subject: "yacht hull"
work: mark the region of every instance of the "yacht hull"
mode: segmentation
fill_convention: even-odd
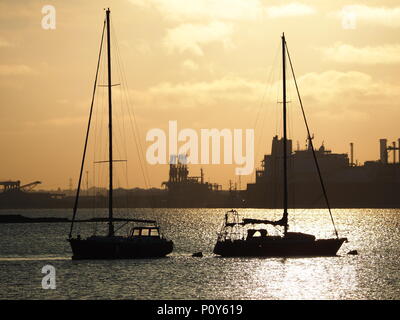
[[[173,251],[173,242],[165,239],[158,239],[151,241],[136,241],[128,239],[117,239],[104,237],[103,239],[69,239],[69,240],[73,254],[72,259],[76,260],[91,259],[129,259],[152,258],[157,258],[164,257]]]
[[[292,256],[304,257],[335,256],[341,246],[346,240],[346,238],[334,239],[305,240],[287,239],[283,237],[278,239],[274,238],[269,239],[233,240],[218,240],[214,248],[214,253],[221,256],[230,257],[244,256],[267,257],[294,257]]]

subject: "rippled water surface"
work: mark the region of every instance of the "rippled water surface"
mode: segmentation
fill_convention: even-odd
[[[348,238],[350,242],[344,244],[336,257],[312,258],[220,258],[211,253],[226,209],[133,209],[131,217],[157,219],[165,236],[173,240],[175,245],[174,252],[166,258],[153,260],[149,259],[105,261],[72,261],[69,244],[66,240],[70,225],[66,223],[0,224],[0,299],[6,299],[400,299],[400,210],[374,209],[342,209],[333,211],[339,234]],[[289,215],[290,230],[311,233],[319,237],[333,237],[332,223],[326,210],[298,210]],[[0,214],[20,214],[31,217],[40,216],[70,217],[70,210],[1,210]],[[48,263],[56,268],[56,290],[43,290],[41,284],[43,275],[40,270]],[[242,214],[249,217],[280,218],[280,210],[238,209]],[[95,226],[88,223],[80,225],[82,235],[92,232]],[[191,253],[203,251],[204,258],[192,258]],[[84,209],[80,217],[91,217],[92,212]],[[355,248],[359,254],[355,256],[345,254]],[[96,232],[101,233],[100,224]]]

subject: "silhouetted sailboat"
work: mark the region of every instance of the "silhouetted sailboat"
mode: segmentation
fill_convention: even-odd
[[[300,256],[335,256],[341,245],[348,239],[339,237],[335,227],[323,181],[317,159],[314,150],[311,137],[297,85],[291,61],[284,34],[283,33],[282,38],[283,89],[283,215],[281,219],[276,221],[258,219],[240,218],[239,213],[235,210],[231,210],[226,213],[224,223],[220,232],[219,231],[217,242],[214,248],[214,253],[223,256],[272,256],[277,257]],[[286,52],[288,56],[305,122],[308,136],[322,188],[326,201],[335,231],[336,238],[324,239],[318,239],[313,235],[297,232],[289,232],[288,217],[287,159],[286,98]],[[284,227],[283,236],[276,236],[268,235],[267,229],[263,228],[259,229],[246,229],[246,225],[255,225],[259,224],[278,226]]]
[[[72,237],[73,228],[76,216],[82,177],[92,115],[94,97],[101,56],[101,45],[100,50],[93,95],[83,154],[77,191],[68,241],[70,242],[73,254],[73,259],[130,259],[141,258],[162,257],[172,252],[173,248],[173,242],[161,236],[159,228],[154,220],[150,220],[115,218],[113,215],[113,160],[113,142],[112,111],[111,54],[110,47],[110,10],[107,8],[101,42],[103,44],[104,32],[106,28],[107,36],[107,53],[108,75],[108,127],[109,143],[108,153],[109,175],[108,218],[100,219],[95,220],[100,221],[108,222],[108,233],[103,236],[98,236],[94,235],[87,238],[83,239],[79,235],[75,238]],[[117,236],[114,227],[115,222],[133,223],[137,225],[130,228],[127,236]]]

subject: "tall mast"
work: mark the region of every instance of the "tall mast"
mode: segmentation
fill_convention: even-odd
[[[100,64],[102,53],[104,34],[106,21],[104,21],[101,39],[99,52],[95,78],[90,109],[89,118],[86,132],[86,136],[84,146],[84,150],[82,158],[80,171],[78,183],[75,200],[73,210],[73,215],[71,223],[69,235],[70,240],[72,236],[73,227],[75,219],[77,213],[79,197],[80,193],[82,178],[84,167],[87,148],[89,137],[91,123],[95,98],[96,90]]]
[[[283,204],[284,210],[283,214],[284,230],[284,234],[286,235],[288,228],[288,201],[287,178],[287,135],[286,112],[286,60],[285,39],[284,32],[282,35],[282,54],[283,76],[283,180],[284,178],[283,185]]]
[[[110,12],[109,7],[106,11],[107,33],[107,50],[108,72],[108,93],[109,115],[109,229],[108,236],[114,236],[113,215],[113,155],[112,140],[113,142],[112,135],[112,93],[111,86],[112,88],[111,79],[111,56],[110,33]]]

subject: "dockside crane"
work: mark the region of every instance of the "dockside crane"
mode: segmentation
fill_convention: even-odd
[[[14,181],[10,181],[12,180],[8,181],[0,181],[0,186],[3,186],[3,190],[4,192],[17,191],[30,191],[37,185],[43,183],[40,181],[36,181],[23,185],[22,186],[20,180]]]

